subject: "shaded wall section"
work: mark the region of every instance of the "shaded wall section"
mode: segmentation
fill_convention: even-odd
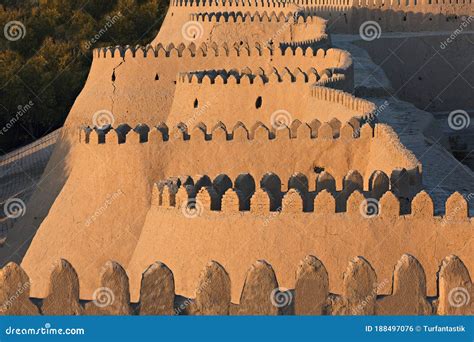
[[[361,41],[356,43],[367,50],[374,62],[380,65],[391,82],[397,96],[404,100],[415,104],[418,108],[429,111],[449,111],[460,109],[468,111],[474,109],[474,65],[473,61],[474,51],[474,34],[460,34],[454,39],[448,42],[449,35],[432,35],[420,37],[383,38],[369,42]]]

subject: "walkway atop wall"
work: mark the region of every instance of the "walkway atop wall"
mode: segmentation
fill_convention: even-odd
[[[13,198],[18,198],[25,202],[28,200],[31,195],[36,189],[37,183],[40,179],[45,168],[54,149],[55,144],[60,134],[61,130],[59,129],[46,136],[28,145],[13,151],[12,152],[0,157],[0,238],[6,234],[7,230],[11,228],[15,220],[6,218],[2,219],[4,216],[4,205],[7,200]]]
[[[381,68],[373,62],[368,53],[363,49],[352,43],[361,39],[359,35],[341,35],[333,34],[332,39],[334,46],[351,52],[354,62],[355,88],[362,87],[360,96],[372,101],[378,105],[379,109],[377,117],[378,121],[391,125],[398,134],[401,142],[414,153],[423,166],[423,185],[435,202],[435,208],[437,213],[445,211],[442,205],[452,192],[458,191],[467,196],[474,191],[474,172],[454,158],[444,146],[447,146],[446,137],[441,135],[441,131],[431,113],[419,109],[412,104],[399,99],[391,87],[389,80]],[[394,33],[384,35],[384,37],[407,37],[428,35],[431,33]],[[374,94],[379,94],[383,92],[396,95],[390,96],[373,98]],[[469,212],[473,213],[474,209],[471,207]]]

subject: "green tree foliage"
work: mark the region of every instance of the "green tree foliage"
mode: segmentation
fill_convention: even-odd
[[[0,7],[0,154],[35,140],[62,125],[75,99],[84,85],[92,59],[92,49],[99,46],[148,44],[155,36],[165,15],[168,0],[2,0]],[[6,24],[16,20],[22,23],[26,29],[26,35],[21,39],[14,41],[7,40],[3,33]],[[118,15],[120,19],[103,33],[105,25]],[[33,102],[33,107],[23,114],[20,109]],[[102,33],[97,41],[93,38]]]

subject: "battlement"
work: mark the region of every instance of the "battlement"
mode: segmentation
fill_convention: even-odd
[[[198,46],[193,43],[186,45],[183,42],[178,45],[171,43],[165,46],[160,43],[155,46],[139,46],[133,47],[129,46],[121,47],[121,46],[101,48],[95,48],[93,54],[94,58],[160,58],[193,57],[206,57],[210,56],[215,57],[231,57],[252,56],[257,57],[268,56],[285,57],[283,56],[309,57],[335,59],[335,62],[339,62],[344,65],[351,64],[352,61],[349,53],[343,50],[331,48],[326,50],[309,46],[304,49],[302,47],[291,44],[281,48],[276,48],[270,45],[257,43],[253,47],[246,44],[235,43],[230,45],[226,43],[219,44],[215,43],[210,44],[202,43]],[[323,37],[320,39],[327,39]]]
[[[194,84],[213,85],[232,84],[251,85],[249,84],[262,85],[275,82],[294,83],[302,84],[307,83],[318,85],[318,81],[325,82],[335,80],[345,80],[345,74],[337,74],[337,70],[333,69],[327,69],[321,70],[321,76],[315,68],[310,68],[305,73],[301,68],[297,68],[292,71],[288,68],[284,68],[281,70],[274,68],[267,72],[260,68],[254,73],[248,66],[240,71],[234,69],[230,70],[209,70],[185,72],[180,73],[178,77],[178,82],[185,84]],[[336,94],[346,94],[348,98],[355,98],[348,94],[341,91],[335,93],[332,98],[330,94],[332,89],[328,89],[326,98],[336,100]],[[321,91],[314,91],[314,97],[323,98],[317,96]]]
[[[252,13],[250,11],[244,12],[237,12],[231,11],[229,12],[214,12],[194,13],[189,16],[191,20],[200,22],[223,23],[221,22],[230,23],[244,23],[248,22],[252,23],[256,22],[271,23],[282,23],[305,24],[315,24],[321,25],[321,30],[326,26],[321,24],[326,21],[308,12],[280,12],[278,13],[274,11],[267,13],[266,11],[262,12],[256,11]]]
[[[223,8],[230,7],[257,7],[280,8],[290,8],[295,7],[295,3],[287,1],[269,0],[227,0],[229,1],[209,0],[198,1],[190,0],[172,0],[170,5],[173,7],[199,7],[203,8],[208,7],[219,7]]]
[[[211,0],[207,1],[181,0],[171,0],[171,7],[219,7],[224,8],[239,7],[243,8],[248,7],[252,8],[255,7],[279,7],[283,8],[300,7],[307,9],[320,8],[330,8],[340,10],[354,8],[381,8],[379,7],[412,10],[415,8],[434,11],[452,6],[452,7],[467,8],[467,5],[472,4],[472,0],[422,0],[390,1],[378,0],[374,1],[366,0],[302,0],[280,1],[270,0],[272,1],[260,0],[231,0],[227,1]]]
[[[126,271],[119,263],[109,261],[101,268],[100,281],[92,299],[82,300],[79,295],[80,279],[75,269],[68,261],[61,259],[52,266],[48,295],[41,299],[30,300],[30,280],[26,272],[15,263],[10,263],[0,270],[0,297],[2,304],[1,315],[283,315],[469,315],[473,314],[474,306],[469,299],[474,293],[469,271],[461,259],[453,255],[443,258],[436,277],[437,293],[435,298],[427,297],[425,269],[413,255],[403,254],[394,267],[392,278],[381,278],[370,263],[362,257],[353,257],[342,277],[331,274],[319,259],[311,255],[306,256],[294,270],[292,290],[280,288],[277,273],[269,263],[259,260],[248,269],[242,289],[239,303],[231,303],[231,281],[234,277],[217,261],[207,262],[198,279],[193,279],[195,286],[195,298],[179,297],[176,293],[174,273],[164,264],[156,261],[141,274],[139,302],[135,305],[130,301],[130,282]],[[343,284],[341,294],[330,293],[330,283],[340,278]],[[453,305],[454,290],[468,298],[459,304],[457,297]],[[385,296],[379,295],[388,289],[391,293]]]
[[[246,211],[259,215],[268,215],[272,212],[293,213],[311,212],[329,214],[345,212],[360,214],[369,220],[382,213],[382,207],[390,207],[390,214],[407,214],[420,212],[421,205],[430,204],[434,215],[433,202],[426,192],[417,193],[421,189],[422,177],[419,167],[411,170],[401,169],[393,170],[389,177],[385,172],[378,170],[365,178],[357,170],[351,170],[338,180],[327,171],[314,172],[307,174],[300,172],[294,174],[284,183],[277,174],[270,172],[262,176],[259,180],[248,173],[242,173],[234,181],[226,174],[218,174],[213,181],[208,175],[201,175],[193,178],[189,176],[173,177],[155,183],[152,193],[152,205],[162,208],[175,208],[183,211],[196,210],[200,216],[204,212],[217,211],[231,214]],[[461,201],[464,209],[467,204],[460,194],[454,194],[452,201]],[[405,200],[415,198],[412,206]],[[399,200],[398,209],[394,203]]]
[[[373,116],[377,108],[374,103],[354,96],[348,93],[337,89],[333,89],[322,86],[313,86],[311,92],[312,96],[316,98],[324,101],[335,102],[339,103],[346,107],[358,112],[361,113],[361,117],[365,119],[371,119]],[[331,79],[329,77],[320,81],[328,81]]]
[[[375,137],[375,132],[380,132],[377,124],[374,128],[367,124],[360,127],[361,119],[354,117],[343,125],[338,119],[334,119],[329,122],[323,123],[316,119],[308,123],[303,123],[299,120],[294,120],[288,125],[282,122],[280,127],[268,127],[259,120],[248,129],[242,122],[237,122],[230,131],[221,121],[214,125],[210,131],[204,123],[199,122],[190,130],[184,122],[179,123],[170,130],[165,123],[161,123],[156,126],[140,125],[132,129],[126,124],[113,128],[109,127],[103,129],[86,127],[80,128],[79,143],[97,145],[106,144],[123,144],[127,143],[136,144],[170,142],[180,140],[186,142],[191,142],[195,139],[202,141],[216,141],[222,143],[229,141],[256,141],[260,143],[266,140],[293,140],[297,139],[320,140],[353,140],[362,137],[371,139]]]

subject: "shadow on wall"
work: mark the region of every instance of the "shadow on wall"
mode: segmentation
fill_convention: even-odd
[[[334,9],[318,9],[310,11],[323,18],[328,20],[327,28],[329,33],[345,33],[358,34],[362,24],[368,21],[376,21],[380,26],[382,32],[407,32],[430,31],[453,31],[459,28],[465,21],[469,21],[469,15],[474,15],[472,8],[470,14],[467,8],[464,13],[460,15],[454,14],[430,13],[426,13],[388,9],[352,8],[345,11]],[[467,29],[472,30],[474,27],[472,20]]]
[[[14,215],[9,219],[12,223],[7,235],[6,243],[0,247],[0,265],[4,265],[9,262],[20,262],[26,253],[38,229],[47,215],[56,198],[61,191],[69,176],[69,170],[67,170],[67,164],[63,163],[64,157],[70,154],[71,148],[70,142],[64,128],[54,148],[54,151],[38,183],[34,185],[34,192],[24,206],[20,215]]]
[[[452,35],[437,35],[433,36],[377,39],[371,42],[360,41],[356,44],[367,50],[374,62],[380,65],[389,79],[397,95],[402,99],[412,103],[420,109],[434,112],[439,111],[452,111],[458,109],[469,110],[474,109],[474,98],[472,94],[474,87],[474,63],[471,62],[474,55],[474,34],[453,34]],[[416,55],[412,51],[417,51]]]

